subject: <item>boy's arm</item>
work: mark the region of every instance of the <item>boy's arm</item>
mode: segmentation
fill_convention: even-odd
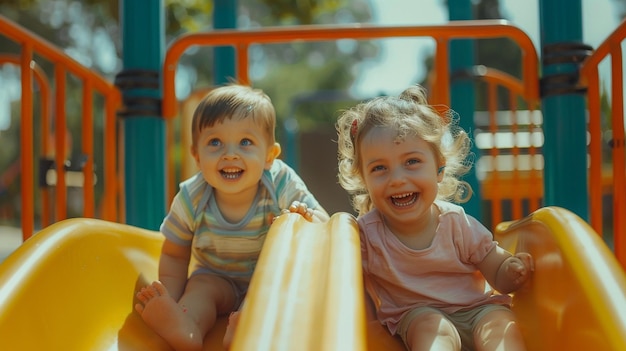
[[[478,268],[492,287],[501,293],[507,294],[516,290],[523,285],[530,275],[530,271],[534,271],[534,264],[531,256],[527,253],[518,253],[514,255],[496,245],[485,257],[482,262],[477,265]]]
[[[177,244],[168,239],[165,239],[162,248],[159,264],[159,280],[163,283],[174,300],[178,301],[182,295],[184,291],[188,276],[188,270],[191,254],[191,247]]]

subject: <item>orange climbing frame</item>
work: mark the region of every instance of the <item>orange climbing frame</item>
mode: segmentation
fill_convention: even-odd
[[[491,20],[487,21],[465,21],[451,22],[442,25],[420,26],[378,26],[368,25],[330,26],[305,26],[269,28],[254,30],[221,30],[183,35],[178,38],[169,46],[164,60],[163,75],[163,116],[168,119],[177,116],[177,102],[174,82],[178,60],[187,49],[193,46],[234,46],[236,50],[236,73],[238,81],[249,84],[248,70],[249,66],[248,48],[255,44],[287,43],[297,41],[330,41],[344,39],[366,40],[417,37],[430,37],[436,41],[435,70],[437,79],[433,88],[433,103],[449,105],[449,80],[450,74],[448,66],[449,59],[448,44],[451,39],[509,38],[519,45],[523,55],[523,96],[530,101],[538,101],[538,58],[533,43],[525,32],[503,20]]]

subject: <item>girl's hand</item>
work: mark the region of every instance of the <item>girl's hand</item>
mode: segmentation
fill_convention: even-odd
[[[506,261],[505,271],[506,275],[510,278],[515,285],[520,286],[529,278],[530,272],[534,271],[534,263],[532,257],[529,253],[520,252],[517,253]]]

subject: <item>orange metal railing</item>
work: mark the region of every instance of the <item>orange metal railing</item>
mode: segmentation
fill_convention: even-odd
[[[483,149],[477,164],[480,182],[480,198],[489,202],[492,227],[502,222],[521,218],[541,207],[543,195],[543,172],[540,163],[535,161],[540,155],[537,150],[540,146],[533,136],[541,131],[537,117],[538,100],[528,99],[524,93],[524,86],[520,80],[506,73],[488,67],[478,66],[466,72],[467,77],[486,84],[487,123],[475,120],[475,137],[483,139],[485,135],[490,139],[489,147],[482,147],[482,142],[476,142],[477,146]],[[501,114],[497,105],[499,88],[508,94],[508,110]],[[509,145],[503,147],[499,142],[501,132],[510,135]],[[525,103],[527,111],[517,111],[520,100]],[[508,216],[504,213],[505,202],[509,204],[510,212]],[[505,156],[502,151],[508,151]],[[523,157],[526,161],[522,162]],[[522,163],[526,164],[523,168]]]
[[[248,49],[251,45],[285,43],[297,41],[329,41],[345,39],[365,40],[416,37],[430,37],[436,41],[435,70],[437,77],[432,89],[432,103],[449,105],[449,81],[450,73],[448,67],[449,58],[448,44],[451,39],[509,38],[518,44],[523,54],[522,64],[524,97],[529,100],[538,101],[538,58],[533,43],[525,32],[503,20],[489,20],[487,21],[463,21],[453,22],[443,25],[421,26],[379,26],[361,25],[339,26],[307,26],[268,28],[256,30],[218,30],[210,32],[189,34],[181,36],[172,42],[166,53],[163,71],[163,116],[168,119],[177,116],[177,102],[174,82],[178,60],[187,49],[193,46],[234,46],[236,50],[236,73],[238,81],[249,84],[248,68],[249,64]]]
[[[51,89],[49,81],[45,73],[40,66],[33,62],[31,62],[30,68],[32,69],[34,77],[40,90],[41,121],[42,145],[41,155],[51,155],[52,153],[49,143],[50,133],[49,129],[50,123],[50,109],[52,105],[50,98],[51,98]],[[20,57],[15,55],[0,54],[0,65],[5,64],[11,64],[17,66],[21,66]],[[46,225],[50,223],[49,206],[43,206],[41,217],[42,223],[46,223]],[[49,203],[49,193],[47,188],[43,188],[41,193],[42,197],[42,203]]]
[[[47,225],[51,221],[58,221],[67,217],[67,187],[65,177],[65,146],[68,136],[66,130],[66,77],[71,74],[82,83],[82,153],[88,157],[83,168],[84,184],[94,184],[94,168],[93,145],[94,141],[93,114],[93,94],[97,92],[104,98],[105,137],[104,164],[104,197],[101,204],[101,218],[109,220],[118,221],[117,203],[118,199],[118,184],[116,112],[120,103],[119,91],[112,84],[76,61],[35,34],[23,28],[0,15],[0,33],[4,36],[20,45],[19,65],[21,69],[21,114],[20,118],[21,176],[22,212],[21,225],[24,240],[29,238],[34,231],[35,204],[36,202],[34,190],[35,174],[33,106],[33,85],[32,80],[35,64],[34,55],[44,58],[54,65],[54,123],[56,127],[54,137],[55,145],[54,160],[56,165],[55,210],[55,218],[45,218],[49,215],[44,211],[43,226]],[[95,217],[94,186],[83,186],[84,217]],[[46,85],[38,78],[40,73],[34,73],[40,86]],[[42,123],[42,128],[48,128],[48,123]],[[44,138],[47,138],[48,131],[44,130]],[[43,201],[48,200],[45,191]],[[48,118],[47,109],[43,119]],[[44,142],[44,148],[49,144]]]
[[[626,36],[626,22],[622,22],[620,26],[608,37],[582,65],[580,83],[588,88],[587,92],[589,116],[589,142],[590,164],[589,186],[591,219],[591,225],[597,233],[603,233],[603,214],[606,210],[602,203],[604,180],[607,176],[603,175],[604,163],[612,164],[608,179],[612,178],[608,185],[613,198],[613,240],[614,252],[624,268],[626,268],[626,178],[624,108],[623,60],[622,43]],[[600,63],[610,55],[611,82],[610,94],[612,98],[610,107],[611,111],[610,119],[612,136],[609,144],[611,151],[611,160],[603,160],[602,149],[603,139],[601,102],[602,88],[600,84]]]

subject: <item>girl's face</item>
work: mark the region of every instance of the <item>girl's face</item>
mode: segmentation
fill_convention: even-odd
[[[428,223],[427,219],[431,212],[431,206],[437,196],[438,184],[443,179],[443,173],[438,173],[439,165],[433,151],[427,142],[416,136],[408,136],[402,141],[396,140],[396,131],[388,128],[374,127],[363,136],[360,145],[360,156],[362,160],[362,172],[365,184],[374,206],[381,212],[392,232],[399,234],[408,234],[420,227],[419,223]]]
[[[204,128],[200,133],[197,144],[197,151],[193,154],[196,162],[206,181],[215,188],[216,194],[241,195],[255,195],[264,169],[269,169],[273,161],[280,152],[279,144],[271,143],[264,130],[251,118],[238,119],[226,119],[221,123],[217,123],[211,127]]]

